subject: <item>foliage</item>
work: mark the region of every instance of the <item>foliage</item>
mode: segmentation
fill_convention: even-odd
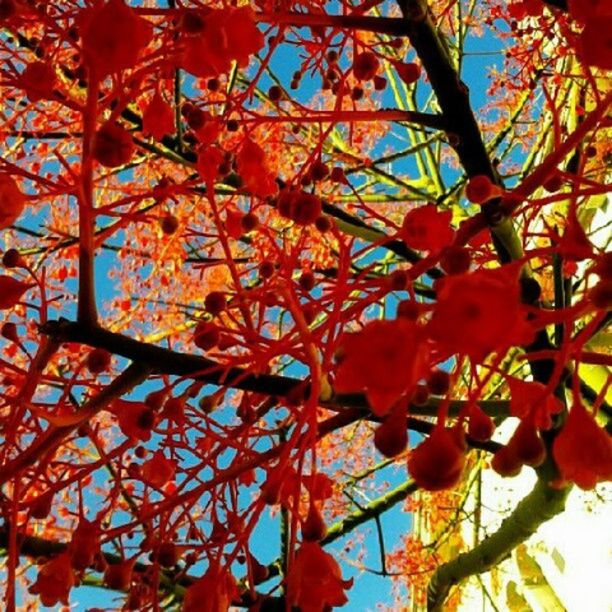
[[[226,610],[231,604],[262,611],[295,606],[306,612],[350,603],[358,571],[377,572],[394,582],[400,608],[411,602],[434,609],[460,605],[462,579],[489,570],[562,508],[573,485],[589,490],[612,477],[607,328],[612,297],[612,261],[600,217],[608,208],[611,11],[605,1],[402,0],[223,3],[104,0],[0,0],[2,79],[0,186],[2,356],[0,501],[6,608],[71,601],[79,584],[96,584],[118,592],[125,609]],[[493,533],[472,548],[462,537],[463,507],[482,469],[508,477],[535,469],[538,484]],[[386,544],[380,516],[401,503],[404,511],[425,524],[431,541],[421,541],[417,530]],[[473,62],[492,47],[488,89]],[[495,429],[510,416],[518,421],[510,440],[495,438]],[[371,520],[377,537],[364,537],[359,525]],[[382,570],[369,567],[379,550]],[[343,550],[328,546],[343,537]]]

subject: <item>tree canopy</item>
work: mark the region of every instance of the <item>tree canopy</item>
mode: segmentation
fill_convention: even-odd
[[[612,11],[606,0],[379,0],[211,2],[204,0],[0,0],[1,109],[0,204],[0,308],[3,312],[0,366],[0,541],[6,610],[83,602],[78,586],[91,584],[114,592],[115,609],[223,612],[233,605],[255,611],[360,609],[359,582],[367,572],[388,578],[394,596],[379,602],[397,608],[454,609],[461,605],[463,581],[494,567],[564,507],[567,496],[612,480],[609,325],[612,290],[609,214]],[[462,511],[483,473],[491,470],[508,479],[533,470],[537,484],[490,532]],[[384,529],[381,516],[401,509],[403,528]],[[435,537],[426,543],[413,527],[417,516]],[[475,541],[464,539],[462,525],[474,521]],[[513,422],[509,437],[498,431]]]

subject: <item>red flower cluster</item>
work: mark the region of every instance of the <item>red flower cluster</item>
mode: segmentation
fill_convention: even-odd
[[[324,551],[317,542],[304,542],[299,549],[291,566],[287,578],[287,600],[290,605],[298,607],[301,612],[319,612],[331,606],[342,606],[348,601],[344,591],[352,586],[352,580],[343,580],[339,565],[333,557]]]
[[[425,376],[429,368],[429,351],[421,330],[416,323],[404,318],[393,320],[377,320],[369,322],[360,332],[345,335],[340,344],[340,363],[337,371],[334,388],[338,393],[348,393],[364,391],[373,412],[379,416],[384,416],[401,396],[412,391],[418,381]]]
[[[263,36],[256,26],[253,12],[249,7],[228,8],[205,11],[189,11],[183,21],[183,34],[181,38],[184,48],[180,61],[182,67],[195,76],[203,78],[216,76],[229,71],[233,60],[241,67],[247,66],[250,56],[258,51],[264,44]]]
[[[142,51],[148,44],[152,37],[152,26],[121,0],[110,0],[104,4],[99,4],[94,8],[83,13],[80,30],[84,55],[90,66],[99,78],[134,66],[137,62]]]
[[[428,330],[443,352],[450,354],[458,353],[467,355],[479,361],[491,352],[504,350],[514,345],[521,345],[529,342],[533,334],[531,326],[527,324],[526,310],[521,303],[517,267],[486,269],[464,274],[450,276],[435,285],[438,299],[434,307]]]

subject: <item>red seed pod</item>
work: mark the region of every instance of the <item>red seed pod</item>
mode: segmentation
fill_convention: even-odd
[[[482,409],[477,404],[473,404],[469,409],[468,436],[473,440],[482,442],[490,440],[491,437],[495,429],[495,425],[491,417],[484,413]]]
[[[168,390],[163,388],[158,390],[148,393],[144,401],[145,405],[152,410],[159,411],[162,407],[168,395]]]
[[[218,327],[213,323],[205,321],[200,321],[195,328],[193,338],[194,344],[203,350],[207,351],[218,345],[220,337],[220,332]]]
[[[32,503],[30,507],[30,516],[35,519],[40,520],[47,518],[50,514],[53,502],[54,493],[52,490],[37,497]]]
[[[374,439],[375,446],[380,453],[386,457],[394,457],[403,452],[406,448],[408,443],[407,414],[403,406],[399,405],[392,409],[389,414],[377,428],[375,432]]]
[[[16,323],[8,322],[3,324],[0,332],[3,337],[11,342],[15,343],[19,341]]]
[[[274,274],[275,270],[275,266],[273,262],[268,260],[264,260],[259,266],[259,274],[261,278],[266,279],[271,278]]]
[[[102,165],[109,168],[114,168],[128,163],[132,156],[134,151],[134,146],[131,134],[125,128],[114,122],[108,121],[99,129],[94,138],[92,152],[93,157]]]
[[[301,288],[305,291],[310,291],[314,288],[315,284],[315,277],[313,273],[309,271],[304,271],[300,276],[298,281]]]
[[[332,229],[332,222],[328,216],[324,215],[320,215],[315,221],[315,226],[318,231],[322,233],[326,233]]]
[[[274,85],[269,88],[268,92],[268,96],[269,98],[272,102],[276,102],[280,101],[283,96],[283,94],[282,90],[279,86],[275,85]]]
[[[404,63],[396,62],[395,67],[397,72],[402,81],[407,84],[411,84],[417,81],[420,77],[421,73],[421,69],[419,65],[415,63],[411,62]]]
[[[508,446],[514,456],[522,463],[529,466],[536,467],[542,464],[546,456],[546,450],[543,442],[535,426],[530,418],[526,418],[520,422],[509,442]]]
[[[427,386],[431,394],[436,395],[443,395],[448,392],[450,385],[450,377],[448,373],[440,369],[436,369],[430,373],[427,379]]]
[[[411,475],[419,486],[426,490],[435,491],[454,487],[460,480],[465,462],[464,449],[455,431],[437,424],[430,436],[410,453],[408,461],[408,468]]]
[[[168,213],[161,217],[160,222],[160,227],[163,233],[167,235],[171,235],[175,233],[179,226],[179,221],[177,217],[169,213]]]
[[[306,520],[302,524],[301,530],[304,541],[316,542],[322,540],[327,533],[327,528],[321,514],[314,503],[311,502]]]
[[[513,477],[518,475],[521,471],[522,467],[522,463],[508,447],[509,446],[504,446],[497,451],[494,455],[491,464],[493,470],[503,477]]]
[[[72,567],[78,571],[83,571],[92,565],[97,554],[100,549],[100,525],[96,522],[91,522],[82,518],[72,535],[71,542],[69,548],[71,556]]]
[[[411,400],[411,404],[418,406],[424,406],[428,402],[429,398],[429,392],[427,386],[423,384],[418,384],[415,389],[412,395]]]
[[[167,400],[164,407],[163,416],[179,425],[183,424],[185,421],[185,403],[181,397],[172,397]]]
[[[330,172],[329,168],[326,164],[319,160],[316,160],[312,165],[310,169],[310,173],[312,180],[316,182],[321,181],[328,177]]]
[[[379,60],[373,52],[369,51],[365,51],[356,55],[353,62],[353,73],[356,79],[364,81],[372,80],[376,75],[379,68]]]
[[[249,553],[248,558],[250,569],[251,574],[253,582],[256,585],[260,584],[266,581],[269,577],[269,571],[267,567],[259,562],[253,555]]]
[[[208,294],[205,298],[204,303],[205,308],[210,314],[214,316],[218,315],[226,309],[227,305],[227,300],[226,296],[223,292],[217,291],[213,291]]]
[[[86,364],[87,369],[93,374],[98,374],[108,369],[110,365],[112,356],[111,353],[104,349],[96,348],[87,355]]]
[[[379,76],[375,76],[373,80],[374,85],[374,89],[377,91],[382,91],[386,88],[387,84],[387,80],[385,77]]]
[[[339,167],[340,166],[336,166],[331,169],[330,175],[330,179],[334,182],[344,184],[347,182],[346,176],[344,172],[343,168]]]
[[[7,268],[23,267],[25,263],[22,257],[17,249],[11,248],[6,251],[3,255],[2,260],[3,265]],[[3,214],[0,211],[0,221]],[[2,227],[0,224],[0,230]]]
[[[249,232],[255,230],[259,225],[259,219],[257,215],[251,212],[244,215],[241,220],[241,225],[245,232]]]

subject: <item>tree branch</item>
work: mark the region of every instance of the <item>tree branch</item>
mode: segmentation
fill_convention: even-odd
[[[539,478],[534,488],[517,506],[510,516],[504,520],[499,529],[473,549],[442,565],[434,573],[428,585],[428,611],[433,612],[443,610],[444,602],[452,587],[467,577],[485,572],[505,559],[517,545],[525,541],[536,532],[541,525],[563,511],[570,488],[554,489]]]

